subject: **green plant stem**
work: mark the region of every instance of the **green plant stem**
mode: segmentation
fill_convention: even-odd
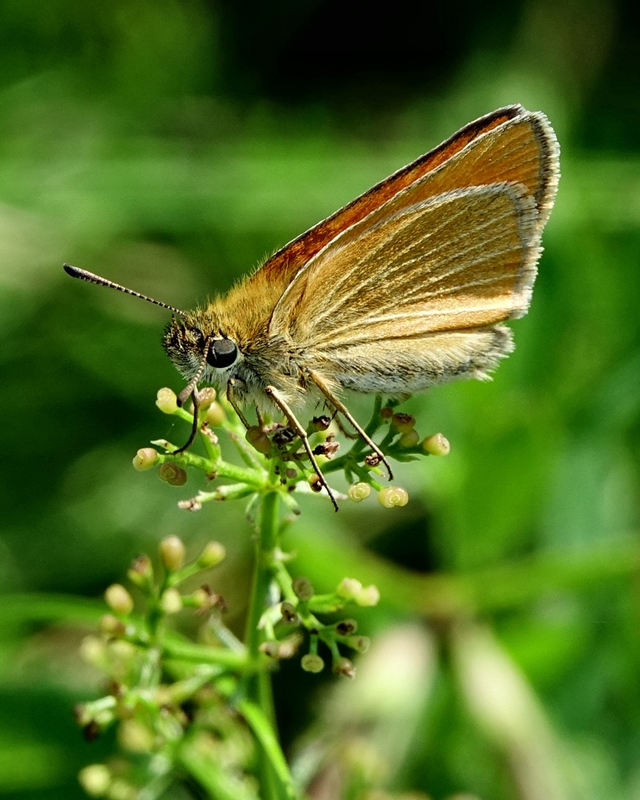
[[[276,546],[278,513],[279,507],[279,496],[277,492],[266,492],[262,499],[258,535],[256,542],[256,553],[254,575],[247,620],[245,643],[251,661],[257,659],[261,640],[261,632],[259,628],[260,619],[264,610],[272,578],[272,568],[273,554]]]
[[[293,797],[289,771],[278,744],[270,675],[264,670],[243,679],[244,698],[240,703],[241,709],[248,708],[249,712],[257,706],[261,711],[259,734],[252,724],[259,746],[259,779],[264,800],[281,800]],[[274,576],[275,553],[277,544],[280,495],[275,491],[269,491],[262,497],[259,526],[256,547],[255,569],[248,613],[245,641],[250,662],[257,660],[260,655],[259,649],[263,634],[260,624]]]
[[[264,706],[258,705],[245,700],[240,703],[238,707],[240,712],[250,726],[264,753],[269,755],[269,762],[277,782],[272,781],[272,788],[277,793],[270,795],[279,800],[293,800],[297,797],[287,763],[281,748],[275,731],[264,711]]]

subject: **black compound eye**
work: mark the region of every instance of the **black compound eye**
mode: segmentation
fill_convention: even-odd
[[[238,354],[238,350],[236,345],[231,339],[214,339],[210,345],[207,354],[207,361],[212,367],[220,369],[230,366],[236,361]]]

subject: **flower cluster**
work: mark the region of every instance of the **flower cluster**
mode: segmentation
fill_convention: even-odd
[[[259,495],[267,491],[280,491],[291,511],[300,512],[292,495],[297,492],[322,491],[330,474],[343,472],[349,485],[345,495],[331,489],[332,497],[360,502],[375,492],[383,508],[403,507],[410,498],[405,488],[381,483],[384,472],[379,454],[368,452],[367,442],[357,437],[345,454],[339,454],[340,447],[334,422],[329,416],[314,417],[305,428],[308,446],[322,474],[315,473],[299,434],[286,424],[261,420],[261,424],[245,427],[223,398],[217,399],[214,388],[201,391],[197,410],[188,411],[178,406],[176,396],[169,388],[159,390],[156,404],[163,413],[176,415],[193,425],[193,414],[198,413],[197,427],[207,455],[203,457],[179,448],[165,440],[152,442],[166,450],[163,454],[151,447],[139,449],[133,461],[134,467],[140,471],[158,467],[158,476],[170,485],[183,486],[187,480],[187,466],[195,467],[204,472],[208,479],[226,479],[231,483],[219,483],[213,491],[201,491],[179,505],[187,510],[198,510],[208,501],[219,501]],[[422,439],[415,428],[415,417],[396,411],[394,402],[384,406],[378,397],[370,421],[365,429],[368,437],[373,437],[382,429],[387,428],[377,446],[386,457],[403,462],[427,455],[447,455],[450,448],[448,441],[440,432]],[[239,467],[224,460],[218,436],[214,429],[222,429],[240,454],[245,466]]]

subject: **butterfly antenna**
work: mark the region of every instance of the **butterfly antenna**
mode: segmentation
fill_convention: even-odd
[[[179,394],[177,398],[177,404],[181,408],[190,396],[193,395],[195,400],[197,385],[204,372],[207,365],[207,357],[211,341],[210,339],[205,342],[203,354],[200,364],[196,372],[187,385]]]
[[[173,306],[154,299],[148,296],[125,287],[81,268],[64,263],[63,267],[66,273],[72,277],[99,285],[105,286],[139,298],[172,311],[177,314],[184,317],[185,312]]]

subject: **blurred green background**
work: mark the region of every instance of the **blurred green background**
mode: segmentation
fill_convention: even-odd
[[[323,592],[346,574],[379,584],[384,602],[361,619],[375,646],[359,663],[359,678],[347,685],[302,674],[296,664],[286,664],[275,681],[283,742],[295,762],[321,743],[342,753],[341,768],[389,791],[421,791],[438,800],[459,794],[488,800],[640,797],[640,653],[638,587],[640,396],[640,40],[632,3],[620,0],[411,3],[402,0],[380,10],[368,3],[173,0],[50,1],[6,0],[0,6],[0,278],[3,435],[0,548],[0,716],[0,795],[17,799],[83,797],[75,778],[78,769],[112,751],[113,741],[85,744],[71,717],[72,704],[99,692],[98,677],[76,657],[84,627],[61,621],[49,594],[96,599],[111,581],[121,580],[131,559],[170,533],[182,535],[194,553],[212,536],[224,542],[230,555],[216,579],[230,607],[228,623],[240,631],[251,562],[251,541],[241,505],[209,506],[197,515],[179,511],[176,502],[201,488],[199,474],[180,490],[131,469],[131,456],[152,438],[184,438],[185,431],[154,408],[156,389],[183,385],[158,343],[168,314],[145,303],[67,279],[60,266],[66,260],[183,308],[226,288],[270,252],[481,114],[513,101],[548,114],[562,145],[562,177],[530,313],[514,325],[517,350],[488,384],[454,384],[410,400],[402,409],[415,413],[421,434],[443,431],[453,444],[450,456],[397,467],[397,478],[413,498],[403,510],[385,511],[374,500],[333,513],[329,503],[310,496],[288,538],[299,568]],[[376,771],[353,743],[364,735],[377,760]],[[467,620],[451,619],[448,604],[467,599]],[[370,402],[356,399],[351,407],[366,420]],[[337,797],[319,779],[314,798]]]

